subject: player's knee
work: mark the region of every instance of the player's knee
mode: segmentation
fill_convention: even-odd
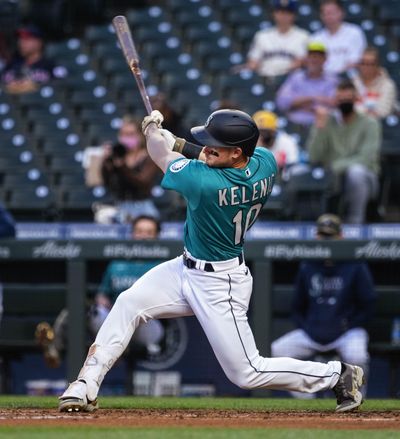
[[[254,385],[252,385],[251,374],[249,375],[247,372],[243,371],[237,371],[227,374],[227,375],[230,381],[234,384],[240,388],[245,389],[250,389],[254,388]]]
[[[247,389],[251,388],[249,381],[243,376],[232,376],[234,377],[230,377],[231,382],[237,386],[242,389]]]

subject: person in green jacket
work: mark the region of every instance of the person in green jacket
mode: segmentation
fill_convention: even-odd
[[[317,108],[315,122],[310,132],[307,142],[307,147],[311,163],[320,165],[332,171],[338,184],[337,189],[340,191],[345,210],[344,215],[344,221],[348,223],[360,224],[365,222],[367,205],[369,200],[377,196],[379,184],[378,178],[379,172],[379,154],[381,143],[381,128],[379,122],[371,117],[357,112],[354,107],[357,99],[357,92],[352,82],[344,79],[338,86],[336,94],[336,108],[332,113],[324,108]]]

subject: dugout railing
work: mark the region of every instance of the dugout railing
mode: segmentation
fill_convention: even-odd
[[[87,268],[91,264],[105,264],[112,259],[169,259],[181,254],[183,244],[179,241],[145,241],[141,242],[98,240],[0,240],[0,271],[5,291],[3,320],[0,329],[0,356],[3,360],[37,349],[34,339],[34,328],[37,323],[50,315],[54,316],[65,304],[69,311],[71,324],[68,330],[67,380],[73,380],[81,367],[86,353],[85,305],[90,279]],[[396,370],[400,362],[400,347],[391,343],[390,337],[393,318],[400,317],[400,242],[396,240],[284,241],[251,241],[245,246],[246,262],[251,268],[254,280],[253,293],[249,314],[251,323],[260,353],[269,355],[271,341],[290,327],[289,315],[290,311],[291,286],[298,263],[305,259],[367,260],[372,270],[379,295],[376,315],[370,326],[371,343],[370,348],[372,355],[379,355],[390,361],[392,377],[390,395],[396,387]]]

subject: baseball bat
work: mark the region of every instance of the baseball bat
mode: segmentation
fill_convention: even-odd
[[[126,61],[136,81],[139,91],[148,114],[150,114],[153,110],[147,93],[139,64],[139,59],[130,30],[127,20],[125,16],[120,15],[114,17],[112,21],[115,30]]]

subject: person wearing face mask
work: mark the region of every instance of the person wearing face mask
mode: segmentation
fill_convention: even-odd
[[[261,110],[254,113],[252,117],[258,128],[260,133],[257,145],[262,146],[268,149],[273,153],[279,169],[280,170],[293,165],[299,162],[299,149],[297,144],[293,137],[281,130],[278,130],[278,118],[275,113],[267,111]]]
[[[381,144],[381,126],[374,118],[356,111],[355,106],[357,99],[357,92],[354,85],[350,80],[346,79],[339,83],[336,94],[336,109],[332,112],[323,107],[317,108],[315,122],[310,132],[307,144],[310,162],[330,169],[336,177],[336,190],[340,195],[344,211],[344,222],[359,224],[365,222],[368,201],[376,197],[378,192],[379,158],[379,152]]]
[[[140,125],[136,119],[131,116],[124,116],[119,132],[117,143],[105,147],[104,152],[104,158],[101,167],[101,173],[104,185],[115,198],[117,205],[117,213],[116,218],[117,222],[126,222],[127,218],[145,214],[151,216],[158,218],[160,214],[151,199],[151,191],[156,182],[159,175],[158,169],[150,158],[145,147],[144,139],[140,129]]]

